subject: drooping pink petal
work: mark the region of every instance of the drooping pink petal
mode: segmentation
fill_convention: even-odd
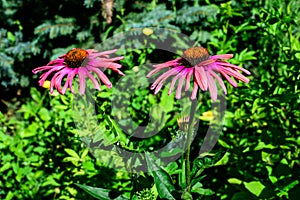
[[[59,71],[65,67],[63,66],[52,66],[52,69],[51,69],[47,72],[41,75],[39,82],[40,87],[41,86],[43,85],[45,80],[47,79],[49,75],[56,71]]]
[[[63,62],[64,64],[64,59],[55,59],[57,60],[50,61],[47,65],[47,66],[51,66],[64,65]]]
[[[59,76],[59,73],[55,73],[57,74],[54,74],[50,82],[50,91],[51,95],[53,92],[53,88],[56,84],[57,79],[56,81],[58,74]]]
[[[183,71],[181,76],[176,90],[176,94],[175,98],[178,99],[182,98],[181,97],[181,93],[183,85],[187,72],[185,69],[184,71]]]
[[[73,79],[76,74],[78,74],[78,68],[74,69],[73,69],[71,73],[69,75],[67,79],[68,84],[71,92],[74,94],[75,93],[72,86]]]
[[[204,67],[211,64],[215,62],[215,60],[211,59],[207,59],[209,60],[205,60],[201,62],[198,64],[196,65],[199,67]]]
[[[64,94],[62,91],[61,84],[62,80],[65,75],[69,73],[70,70],[67,69],[69,68],[65,68],[65,69],[57,73],[59,75],[56,77],[55,84],[56,85],[54,85],[57,90],[58,90],[60,94]]]
[[[122,55],[121,57],[111,58],[101,58],[89,59],[89,60],[87,64],[88,66],[99,67],[99,66],[105,68],[120,68],[123,66],[121,65],[113,62],[118,61],[124,58]],[[112,66],[109,65],[112,64],[116,64]],[[110,67],[105,67],[108,66]]]
[[[118,56],[120,57],[108,58],[97,58],[96,60],[103,62],[113,62],[121,60],[125,57],[123,56]]]
[[[203,91],[206,91],[207,89],[207,79],[205,71],[203,67],[197,67],[196,65],[195,70],[195,78],[198,84]]]
[[[121,68],[123,66],[121,65],[116,63],[103,61],[95,60],[94,61],[90,61],[88,64],[88,66],[103,68],[115,69]]]
[[[90,74],[86,68],[82,68],[83,72],[84,70],[87,77],[88,76],[91,80],[95,88],[96,89],[100,91],[100,86],[97,80]]]
[[[89,62],[87,68],[89,69],[97,67],[98,68],[105,68],[110,69],[116,72],[120,75],[124,76],[124,73],[118,69],[122,67],[122,65],[116,63],[110,62],[106,62],[94,61],[92,64],[94,65],[89,64],[92,62]]]
[[[160,82],[155,88],[154,95],[155,94],[157,94],[159,92],[163,85],[163,82]],[[150,89],[153,90],[154,88],[151,87]],[[152,88],[153,89],[151,89],[151,88]]]
[[[247,74],[248,75],[252,75],[250,74],[252,73],[247,70],[241,67],[231,64],[227,62],[223,62],[219,61],[215,63],[218,65],[220,65],[230,67],[241,71]]]
[[[161,83],[159,82],[164,82],[164,80],[165,80],[169,77],[174,75],[181,71],[184,67],[185,66],[179,66],[174,68],[173,68],[168,71],[157,78],[155,82],[152,85],[150,89],[151,89],[151,90],[155,88],[157,84]]]
[[[197,85],[196,81],[194,81],[194,86],[192,92],[191,98],[192,100],[196,99],[197,94],[198,90],[198,83]]]
[[[185,91],[188,91],[190,87],[191,76],[192,76],[194,70],[192,69],[194,68],[190,68],[186,69],[188,70],[186,78],[186,82]]]
[[[114,53],[118,51],[118,49],[115,49],[111,50],[105,51],[97,53],[96,53],[92,51],[92,52],[88,50],[86,51],[91,52],[90,57],[93,58],[99,57],[102,56],[108,56],[106,55]]]
[[[233,54],[220,54],[218,55],[214,55],[210,57],[210,59],[214,59],[215,60],[219,59],[223,59],[227,60],[233,57]]]
[[[227,94],[227,90],[225,85],[223,81],[214,71],[210,70],[208,71],[210,74],[211,75],[216,79],[223,90],[225,94]]]
[[[181,60],[181,58],[177,58],[177,59],[172,60],[164,63],[153,65],[154,68],[158,68],[162,69],[168,67],[176,65],[178,65],[180,60]]]
[[[84,94],[86,86],[86,80],[85,78],[86,74],[84,70],[83,71],[83,67],[79,67],[78,71],[79,83],[79,92],[82,96]]]
[[[150,72],[145,76],[148,77],[149,77],[156,73],[162,69],[167,68],[173,66],[177,66],[178,64],[178,62],[179,58],[174,60],[173,60],[160,64],[155,65],[152,67],[156,68]]]
[[[233,76],[234,77],[239,80],[244,81],[242,82],[248,83],[249,81],[249,79],[244,76],[239,72],[236,71],[232,69],[227,67],[223,67],[222,70],[223,68],[222,72],[223,71],[229,75]]]
[[[112,86],[112,85],[110,81],[107,77],[100,69],[96,68],[90,68],[90,72],[91,71],[95,72],[100,80],[109,88],[113,87]]]
[[[62,94],[66,94],[65,93],[69,85],[69,79],[71,75],[72,72],[68,74],[67,79],[65,82],[65,83],[61,91],[62,91]],[[70,87],[71,89],[71,86]]]
[[[40,66],[42,67],[38,67],[32,70],[33,73],[35,74],[41,71],[47,70],[53,68],[53,66]]]
[[[236,82],[229,77],[224,71],[220,70],[219,71],[226,79],[232,86],[237,87],[238,86]]]
[[[178,73],[173,79],[170,86],[168,93],[168,95],[170,95],[178,78],[182,77],[184,75],[184,71],[182,71]]]
[[[213,102],[216,101],[218,92],[217,89],[216,85],[212,77],[208,71],[207,73],[208,87],[210,94],[211,98]]]

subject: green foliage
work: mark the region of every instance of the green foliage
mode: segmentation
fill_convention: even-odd
[[[0,125],[0,199],[147,199],[297,199],[300,194],[299,170],[300,134],[298,126],[300,117],[299,100],[300,33],[299,0],[236,1],[219,1],[215,0],[181,1],[170,0],[134,1],[115,0],[112,9],[112,21],[108,25],[102,0],[67,1],[18,1],[2,0],[0,7],[0,82],[1,86]],[[186,110],[191,101],[176,101],[173,94],[169,96],[167,87],[156,95],[149,89],[149,80],[144,77],[150,70],[152,64],[171,60],[193,45],[206,46],[211,54],[229,53],[234,55],[230,62],[245,68],[252,72],[249,84],[239,84],[238,89],[228,86],[227,105],[222,132],[217,144],[211,152],[199,155],[199,150],[208,127],[214,123],[214,116],[203,115],[212,108],[206,92],[202,95],[198,106],[200,111],[195,117],[200,120],[191,151],[191,182],[188,187],[186,180],[186,162],[182,157],[166,164],[162,158],[170,158],[184,152],[178,147],[179,142],[186,140],[186,130],[178,130],[177,118],[183,117],[178,113]],[[106,70],[113,84],[113,90],[101,86],[102,92],[89,91],[91,99],[67,93],[64,97],[55,92],[50,96],[47,90],[42,92],[35,89],[38,76],[32,76],[32,69],[46,64],[51,60],[65,53],[73,47],[94,48],[102,50],[119,48],[118,55],[124,55],[122,71],[127,75],[121,80]],[[120,149],[135,153],[136,157],[128,159],[116,153]],[[168,145],[167,151],[157,154],[147,154],[144,158],[140,155]],[[169,50],[179,54],[176,55],[158,50],[162,44],[167,44]],[[147,164],[149,172],[134,173],[143,163]],[[134,136],[141,133],[145,135],[157,132],[154,136],[138,139]],[[135,131],[139,127],[147,126],[143,131]],[[177,36],[181,32],[189,37]],[[151,28],[146,33],[144,28]]]
[[[0,198],[5,200],[12,199],[39,199],[52,198],[67,199],[90,198],[81,193],[74,184],[78,181],[89,182],[82,177],[88,176],[90,180],[99,178],[97,173],[101,168],[88,153],[88,149],[84,148],[81,142],[75,139],[71,132],[74,128],[70,103],[64,100],[68,97],[55,96],[50,96],[51,102],[48,101],[49,96],[46,90],[43,95],[32,87],[31,92],[31,99],[33,100],[26,103],[13,115],[8,116],[1,113],[0,144],[0,150],[1,163],[0,171],[2,175],[0,179]],[[104,186],[105,182],[97,186]]]
[[[17,71],[15,71],[14,66],[17,62],[21,62],[25,59],[29,57],[32,53],[35,54],[39,53],[39,50],[34,42],[23,42],[23,35],[21,31],[12,32],[2,28],[0,30],[0,81],[1,85],[5,87],[19,84],[24,87],[24,86],[28,86],[28,83],[21,78],[24,76],[18,76]],[[19,23],[16,20],[15,23]],[[21,25],[19,28],[22,29]]]
[[[72,34],[75,28],[75,22],[74,18],[64,18],[57,16],[55,16],[55,20],[53,25],[51,22],[46,22],[40,25],[35,28],[34,34],[42,36],[41,35],[49,34],[49,38],[51,39],[55,38],[59,36],[69,35]]]

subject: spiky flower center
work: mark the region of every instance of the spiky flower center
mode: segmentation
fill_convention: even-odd
[[[205,60],[209,59],[210,56],[207,50],[208,49],[206,49],[202,47],[193,47],[184,51],[182,57],[184,60],[184,64],[191,65],[189,66],[194,66]],[[185,63],[186,62],[188,63]]]
[[[81,66],[84,66],[86,61],[87,56],[89,55],[88,52],[82,49],[78,48],[75,48],[67,52],[67,54],[65,56],[64,61],[67,66],[71,68],[77,68]]]

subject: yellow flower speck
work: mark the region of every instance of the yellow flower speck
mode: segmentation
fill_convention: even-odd
[[[51,88],[50,87],[50,82],[51,81],[47,80],[43,83],[42,87],[46,88],[47,89]]]
[[[145,28],[142,30],[143,34],[145,34],[147,36],[151,35],[151,33],[152,35],[154,31],[152,30],[154,29],[149,28]]]

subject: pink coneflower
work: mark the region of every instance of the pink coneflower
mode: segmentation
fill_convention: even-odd
[[[169,90],[169,96],[172,91],[177,80],[180,79],[176,91],[176,98],[179,99],[181,98],[181,92],[185,80],[185,91],[188,91],[190,87],[190,82],[193,78],[193,88],[192,92],[191,99],[195,99],[197,95],[198,90],[199,86],[203,92],[209,90],[212,101],[215,101],[217,98],[217,88],[215,80],[219,83],[223,90],[226,95],[227,91],[223,81],[217,73],[220,73],[229,83],[235,87],[237,87],[237,84],[230,76],[234,77],[236,80],[240,80],[248,84],[249,79],[242,75],[239,70],[249,75],[250,75],[250,72],[242,68],[229,63],[224,60],[232,58],[234,54],[226,54],[216,55],[210,56],[208,52],[205,48],[201,47],[193,47],[186,50],[181,57],[161,64],[155,65],[155,69],[150,72],[147,76],[147,78],[158,72],[166,68],[169,68],[169,70],[159,76],[151,86],[151,90],[155,89],[154,93],[157,94],[162,87],[165,80],[172,76],[176,76],[172,80]]]
[[[74,93],[72,86],[73,79],[78,73],[79,83],[79,92],[82,96],[84,94],[86,86],[86,76],[91,80],[96,90],[100,90],[100,80],[109,88],[113,87],[111,83],[107,76],[102,71],[107,68],[117,72],[117,73],[121,75],[125,75],[118,69],[122,66],[114,62],[123,59],[123,56],[113,58],[109,58],[109,54],[115,53],[117,49],[102,52],[92,49],[85,50],[78,48],[74,48],[58,58],[58,59],[50,61],[46,66],[42,66],[37,68],[31,71],[35,74],[41,71],[45,71],[41,76],[39,81],[39,85],[42,86],[48,77],[52,75],[50,83],[50,93],[54,92],[53,91],[53,86],[57,89],[59,93],[64,94],[69,86],[71,92]],[[62,89],[62,81],[65,76],[67,77],[63,87]],[[95,73],[97,75],[98,79],[93,76],[91,72]]]

